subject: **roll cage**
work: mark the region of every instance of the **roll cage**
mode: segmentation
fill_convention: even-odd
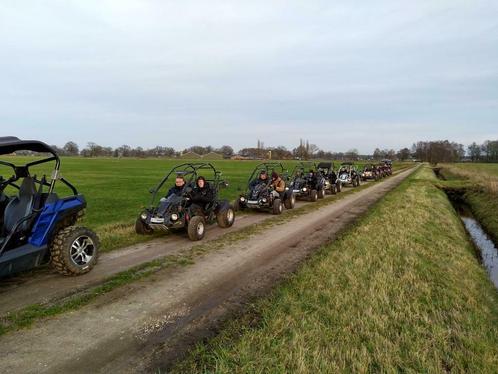
[[[33,176],[33,181],[41,187],[45,186],[48,187],[48,193],[51,194],[54,190],[56,181],[59,180],[72,190],[74,195],[79,194],[74,186],[60,175],[60,159],[55,150],[43,142],[31,140],[21,140],[16,137],[0,137],[0,156],[10,154],[22,150],[26,150],[39,153],[49,153],[50,156],[21,165],[17,165],[13,163],[2,160],[0,160],[0,164],[11,168],[15,172],[10,178],[5,179],[0,175],[0,193],[9,185],[19,190],[20,186],[14,183],[20,179],[31,176],[30,171],[31,167],[45,163],[55,162],[50,182],[47,182],[45,175],[40,180]]]
[[[268,175],[267,182],[268,186],[271,182],[271,173],[275,171],[279,174],[282,179],[286,180],[288,177],[288,171],[284,167],[282,163],[272,162],[268,162],[266,163],[262,163],[257,165],[250,176],[248,180],[247,185],[249,186],[252,181],[259,176],[262,171],[265,171]]]
[[[221,179],[222,173],[215,168],[211,163],[201,163],[186,163],[173,167],[163,178],[156,187],[149,190],[152,194],[151,206],[154,206],[159,192],[163,187],[170,177],[174,174],[176,179],[177,176],[182,176],[186,182],[183,188],[183,192],[185,192],[187,187],[191,187],[196,178],[201,175],[200,171],[205,170],[209,176],[203,175],[206,179],[206,182],[210,183],[215,192],[215,200],[217,197],[220,183],[224,183]]]
[[[318,170],[315,163],[311,162],[299,162],[294,168],[291,174],[290,175],[292,180],[296,177],[298,172],[301,172],[303,177],[309,170],[314,170],[315,172]]]

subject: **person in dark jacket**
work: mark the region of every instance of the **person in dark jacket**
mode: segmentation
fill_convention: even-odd
[[[312,187],[312,188],[316,189],[317,188],[318,180],[317,176],[314,170],[310,170],[308,175],[307,177],[309,182]]]
[[[204,215],[206,208],[206,206],[214,201],[214,192],[209,184],[203,176],[199,176],[196,181],[196,185],[192,191],[189,195],[191,203],[191,209],[199,214],[202,212]]]
[[[180,196],[182,193],[185,186],[185,180],[183,176],[177,176],[175,180],[175,186],[171,187],[168,191],[165,197],[166,198],[167,198],[174,194],[175,195]]]
[[[268,175],[266,171],[267,170],[262,170],[259,175],[259,177],[251,182],[249,186],[251,190],[256,186],[263,183],[266,184],[268,183]]]

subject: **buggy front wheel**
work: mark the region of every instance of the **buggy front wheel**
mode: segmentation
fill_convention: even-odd
[[[135,223],[135,232],[140,235],[149,235],[153,233],[153,229],[150,226],[143,222],[143,220],[139,217],[138,217]]]
[[[293,209],[295,206],[296,198],[294,193],[292,193],[288,195],[284,202],[285,208],[288,209]]]
[[[50,250],[51,260],[51,264],[58,273],[71,276],[84,274],[88,272],[96,265],[98,257],[100,244],[98,236],[91,230],[84,227],[71,226],[59,231],[55,236],[52,242]]]
[[[195,216],[193,217],[192,217],[188,224],[188,228],[187,228],[189,239],[193,241],[197,241],[203,239],[205,232],[206,227],[205,226],[205,221],[203,217],[199,216]]]
[[[218,226],[223,228],[227,228],[232,226],[235,220],[235,215],[234,211],[235,210],[230,207],[228,208],[223,210],[219,212],[218,213],[216,217],[217,219]]]
[[[283,204],[279,198],[278,198],[274,200],[272,208],[272,213],[276,215],[280,215],[283,211],[284,206],[283,205]]]

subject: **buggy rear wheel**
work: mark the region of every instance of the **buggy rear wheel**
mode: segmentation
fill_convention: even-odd
[[[231,207],[228,208],[223,210],[219,212],[218,213],[216,217],[217,219],[218,226],[223,228],[227,228],[232,226],[235,220],[235,216],[234,209]]]
[[[280,215],[283,211],[284,206],[283,205],[280,198],[276,198],[273,202],[272,211],[272,213],[276,215]]]
[[[285,198],[284,204],[286,209],[293,209],[295,206],[296,198],[294,193],[291,193],[287,198],[286,200]]]
[[[335,184],[331,184],[330,188],[330,192],[333,196],[334,195],[337,193],[336,186]]]
[[[135,223],[135,230],[137,234],[142,235],[149,235],[153,233],[153,229],[150,226],[143,222],[141,218],[139,217],[138,217]]]
[[[342,189],[342,185],[341,182],[337,182],[335,186],[336,186],[336,192],[339,193],[340,193]]]
[[[317,195],[318,199],[323,199],[325,196],[325,190],[322,188],[317,191]]]
[[[190,220],[188,224],[187,232],[190,240],[195,241],[201,240],[204,236],[206,227],[205,226],[205,221],[203,217],[199,216],[195,216],[190,219]]]
[[[51,245],[50,251],[51,259],[51,265],[61,274],[70,276],[84,274],[88,272],[94,267],[97,262],[100,243],[97,235],[91,230],[84,227],[70,226],[59,231],[55,236]]]

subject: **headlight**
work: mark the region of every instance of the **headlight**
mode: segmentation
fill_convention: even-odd
[[[170,217],[172,221],[174,221],[178,220],[178,215],[176,213],[172,213]]]
[[[262,202],[265,203],[267,202],[267,199],[266,198],[262,198]]]
[[[308,191],[307,190],[307,188],[305,187],[301,190],[304,192]]]
[[[243,202],[245,201],[245,197],[240,197],[240,201]]]
[[[147,213],[143,212],[140,216],[140,217],[142,220],[146,220],[147,218]]]

